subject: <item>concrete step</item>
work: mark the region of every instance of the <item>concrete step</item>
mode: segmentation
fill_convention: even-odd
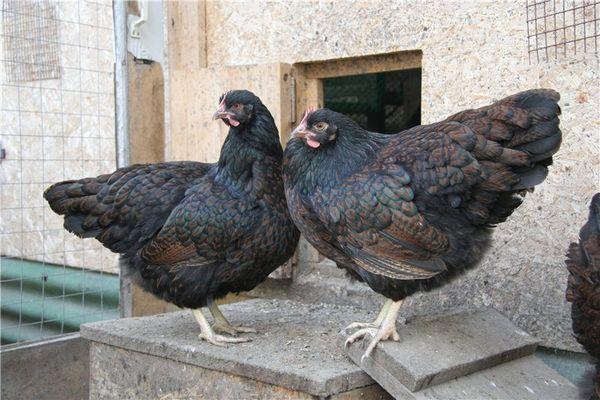
[[[401,384],[413,392],[509,361],[533,354],[538,344],[537,340],[519,328],[497,311],[490,308],[486,308],[457,314],[430,318],[419,318],[404,326],[398,327],[401,340],[397,342],[389,341],[380,342],[368,358],[361,362],[361,358],[370,340],[357,341],[344,349],[348,356],[378,382],[387,388],[392,382],[397,385]],[[378,371],[385,371],[384,378],[379,382]],[[340,345],[345,339],[346,335],[340,335]],[[392,381],[387,378],[393,377]]]
[[[287,399],[389,399],[393,396],[409,399],[474,398],[475,385],[488,385],[480,389],[495,399],[521,398],[507,395],[517,392],[510,390],[510,374],[516,371],[523,374],[518,384],[526,385],[537,394],[541,382],[534,373],[544,377],[556,394],[533,399],[574,399],[576,392],[573,386],[549,368],[533,359],[527,364],[511,364],[532,359],[526,357],[465,376],[456,377],[532,351],[536,342],[526,334],[502,324],[478,323],[478,318],[496,318],[492,311],[471,314],[464,328],[459,327],[461,320],[458,316],[446,317],[445,324],[453,324],[451,340],[480,345],[474,351],[459,346],[463,353],[454,361],[450,356],[457,347],[445,340],[438,321],[417,320],[399,328],[400,336],[411,345],[413,357],[406,357],[391,350],[392,360],[385,363],[372,363],[379,371],[367,365],[357,366],[344,353],[343,347],[339,345],[339,329],[354,321],[365,321],[375,317],[358,308],[327,304],[312,305],[285,300],[252,300],[221,307],[232,323],[255,327],[261,333],[249,335],[253,342],[232,345],[223,349],[198,340],[199,329],[190,311],[82,325],[81,335],[90,341],[90,399],[184,398],[222,399],[226,398]],[[484,339],[478,338],[477,326],[488,326],[482,333],[500,344],[495,351],[486,351]],[[386,344],[374,350],[372,361],[376,361],[388,353]],[[443,382],[414,393],[409,390],[427,386],[422,379]],[[419,337],[432,348],[421,348],[424,352],[421,357],[416,353]],[[497,329],[509,329],[506,340],[498,339],[502,332],[489,332],[494,325]],[[402,374],[391,368],[394,363],[405,366]],[[520,371],[529,365],[535,367],[537,371]],[[500,388],[495,392],[487,387],[493,384]],[[409,375],[414,383],[405,387]],[[360,346],[351,346],[349,351],[360,350]],[[374,377],[380,384],[376,383],[362,368]],[[486,361],[478,361],[484,354]]]
[[[198,340],[199,328],[190,311],[177,312],[147,317],[132,318],[82,325],[81,335],[90,341],[90,399],[137,399],[141,398],[182,399],[194,398],[213,399],[302,399],[327,397],[333,399],[391,399],[388,394],[346,356],[336,343],[339,329],[348,322],[365,316],[363,311],[355,308],[331,305],[310,305],[284,300],[251,300],[220,307],[232,324],[250,326],[258,329],[260,333],[245,335],[252,338],[252,342],[230,345],[226,349]]]
[[[559,375],[536,357],[532,356],[538,344],[537,340],[516,326],[496,310],[486,308],[450,315],[416,319],[398,329],[401,338],[399,342],[386,341],[379,344],[368,358],[360,360],[369,341],[361,341],[344,348],[347,355],[387,391],[398,399],[411,399],[434,400],[449,399],[568,399],[577,394],[573,385]],[[339,341],[341,347],[346,336],[341,334]]]
[[[429,387],[417,392],[412,392],[398,384],[393,387],[386,387],[391,395],[398,400],[529,400],[574,400],[580,398],[577,388],[541,361],[538,357],[531,355],[443,383]]]

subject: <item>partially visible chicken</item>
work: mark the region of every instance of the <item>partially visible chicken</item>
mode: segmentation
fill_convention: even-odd
[[[213,301],[231,292],[249,291],[266,279],[269,274],[292,256],[300,235],[290,218],[285,199],[281,174],[282,150],[277,129],[271,114],[258,97],[249,91],[239,90],[224,94],[213,118],[223,120],[230,128],[217,163],[179,162],[130,166],[102,176],[58,183],[48,188],[44,195],[54,212],[65,216],[65,229],[81,237],[95,238],[113,252],[120,253],[126,266],[133,269],[145,289],[178,306],[192,309],[201,329],[201,338],[218,345],[227,342],[241,342],[249,339],[216,335],[214,330],[234,335],[240,332],[253,332],[248,328],[231,326]],[[199,308],[208,306],[216,321],[213,331]]]
[[[600,193],[596,193],[591,201],[588,221],[580,231],[578,243],[571,243],[567,256],[566,263],[569,273],[566,295],[566,300],[572,303],[572,325],[577,341],[584,346],[587,352],[596,359],[596,375],[592,383],[594,394],[591,399],[600,399]]]
[[[284,179],[286,195],[292,218],[306,238],[316,249],[388,299],[374,323],[353,323],[348,328],[363,328],[351,335],[348,344],[367,335],[375,336],[364,354],[369,355],[380,340],[400,339],[395,327],[397,315],[404,299],[417,291],[427,291],[445,283],[478,263],[489,246],[492,227],[506,220],[521,203],[523,194],[542,182],[560,144],[558,92],[541,89],[515,94],[486,107],[461,112],[441,122],[425,126],[418,126],[394,135],[387,135],[365,131],[348,117],[326,109],[309,110],[293,133],[284,153]]]

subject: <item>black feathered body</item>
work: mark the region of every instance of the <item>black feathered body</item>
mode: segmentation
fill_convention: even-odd
[[[81,237],[94,237],[111,250],[121,254],[126,264],[138,273],[145,288],[160,297],[181,307],[196,308],[205,306],[209,297],[218,298],[230,293],[251,290],[292,256],[300,235],[290,217],[285,200],[281,174],[282,152],[276,127],[268,110],[261,103],[255,107],[256,116],[248,126],[238,128],[232,127],[222,149],[218,163],[176,162],[133,166],[117,170],[112,174],[55,184],[44,193],[54,211],[65,216],[65,228]]]
[[[533,90],[512,96],[490,106],[457,114],[439,123],[413,128],[395,135],[385,135],[364,131],[348,118],[338,114],[332,121],[338,129],[336,140],[313,150],[297,137],[289,142],[284,155],[284,179],[288,203],[292,217],[301,231],[316,249],[384,296],[397,301],[418,291],[431,290],[477,264],[489,246],[492,227],[504,221],[521,203],[521,193],[544,181],[551,158],[560,145],[558,94],[550,90]],[[313,118],[327,118],[328,110],[316,110]]]
[[[569,273],[566,296],[567,300],[572,303],[571,315],[573,331],[578,342],[583,345],[587,352],[596,359],[596,374],[593,387],[596,399],[600,398],[600,193],[597,193],[592,199],[588,221],[582,228],[579,235],[579,242],[571,244],[568,251],[566,262]]]

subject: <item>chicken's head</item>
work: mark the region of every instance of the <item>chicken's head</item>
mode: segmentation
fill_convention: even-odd
[[[234,90],[224,93],[219,99],[219,107],[213,115],[213,120],[220,119],[228,126],[240,127],[246,124],[252,120],[254,109],[257,101],[260,105],[260,100],[253,93],[246,90]]]
[[[335,118],[335,113],[327,109],[319,109],[309,108],[305,113],[300,123],[292,133],[292,137],[296,137],[302,139],[311,148],[316,149],[336,140],[339,130],[337,124],[334,122]]]

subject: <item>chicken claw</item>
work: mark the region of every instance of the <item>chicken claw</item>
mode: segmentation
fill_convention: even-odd
[[[235,326],[231,325],[229,321],[225,317],[220,310],[215,302],[210,298],[208,302],[208,307],[215,320],[215,324],[213,326],[214,331],[228,334],[236,337],[238,333],[257,333],[257,330],[253,328],[241,326]]]
[[[395,323],[395,319],[392,321],[385,320],[380,328],[374,336],[374,338],[369,344],[365,352],[361,358],[361,363],[363,363],[366,358],[370,356],[373,350],[376,346],[381,340],[388,340],[399,341],[400,337],[396,329]]]
[[[396,320],[401,307],[403,303],[403,300],[396,302],[388,300],[384,305],[375,321],[371,323],[354,323],[349,325],[345,330],[357,327],[365,327],[357,331],[347,338],[345,342],[346,347],[360,339],[364,338],[369,334],[373,339],[369,344],[365,352],[361,358],[361,364],[370,355],[380,341],[385,340],[390,340],[399,341],[400,337],[396,329]]]
[[[217,334],[213,332],[201,332],[198,337],[202,340],[206,340],[209,343],[222,347],[226,347],[226,343],[237,343],[248,342],[252,340],[250,338],[246,338],[230,337]]]
[[[259,333],[256,329],[250,327],[238,326],[234,326],[229,323],[225,324],[221,322],[216,322],[212,327],[215,332],[226,333],[232,336],[236,336],[240,333]]]
[[[380,326],[374,321],[372,322],[363,323],[361,322],[354,322],[343,328],[341,332],[346,332],[350,330],[360,328],[360,329],[365,328],[371,328],[376,329]]]
[[[381,309],[376,319],[372,322],[368,323],[354,322],[350,324],[341,331],[345,332],[352,329],[359,328],[372,328],[376,329],[379,328],[385,317],[389,309],[393,302],[388,299],[384,304]]]
[[[200,308],[196,310],[192,310],[192,312],[201,329],[201,332],[198,337],[202,340],[206,340],[207,342],[218,346],[225,347],[227,343],[235,343],[248,342],[252,340],[249,338],[245,338],[229,337],[216,334],[206,319]]]
[[[361,329],[354,333],[346,339],[345,344],[346,347],[360,339],[361,339],[369,335],[374,338],[377,332],[377,327],[372,327],[374,328],[367,328]]]

